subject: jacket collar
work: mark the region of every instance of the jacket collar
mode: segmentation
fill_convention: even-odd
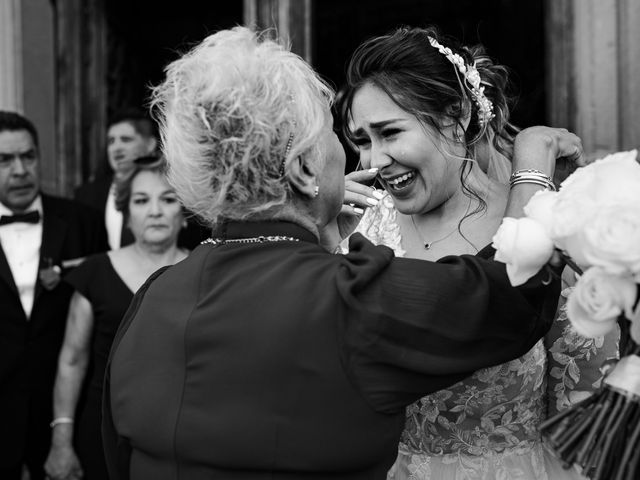
[[[225,240],[245,238],[254,238],[262,236],[285,236],[297,238],[297,240],[318,244],[319,240],[314,234],[305,228],[295,223],[283,221],[249,221],[243,222],[230,220],[220,223],[213,231],[213,238],[218,239]]]

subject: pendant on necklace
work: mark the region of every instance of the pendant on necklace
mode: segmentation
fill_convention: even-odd
[[[424,245],[425,250],[429,250],[431,247],[431,243],[427,242],[425,242]]]

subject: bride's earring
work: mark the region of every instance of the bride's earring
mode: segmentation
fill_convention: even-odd
[[[314,189],[314,197],[317,197],[319,194],[319,186],[316,185]]]

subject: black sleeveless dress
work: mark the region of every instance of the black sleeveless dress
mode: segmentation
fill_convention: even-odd
[[[90,361],[83,385],[83,395],[76,412],[76,430],[74,446],[85,474],[85,480],[108,480],[101,436],[101,405],[104,373],[112,342],[119,325],[133,297],[133,293],[126,285],[114,269],[107,252],[90,257],[66,276],[65,281],[91,302],[94,318],[94,322],[91,340]]]

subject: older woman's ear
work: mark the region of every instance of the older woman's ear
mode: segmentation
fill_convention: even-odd
[[[314,166],[310,164],[309,160],[303,156],[297,156],[288,163],[285,168],[285,176],[295,191],[297,191],[300,195],[315,199],[317,189],[318,181]]]
[[[158,143],[155,137],[150,137],[147,141],[147,153],[152,154],[156,152],[158,145]]]

